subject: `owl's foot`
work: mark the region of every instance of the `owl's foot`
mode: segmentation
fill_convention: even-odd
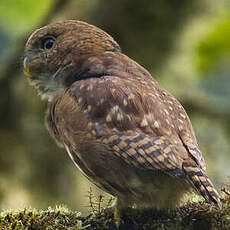
[[[113,214],[114,220],[115,223],[118,229],[119,229],[119,227],[121,223],[121,209],[118,204],[119,204],[118,199],[116,198],[110,207],[109,207],[105,209],[105,213],[109,214]]]
[[[120,201],[120,200],[116,198],[116,199],[111,206],[104,211],[109,214],[113,213],[114,220],[115,226],[116,224],[117,229],[121,230],[126,229],[130,229],[134,230],[138,229],[137,226],[137,225],[133,219],[130,217],[135,216],[136,210],[132,209],[134,208],[124,207],[124,203]]]

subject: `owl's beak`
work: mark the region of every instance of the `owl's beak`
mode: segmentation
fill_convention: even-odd
[[[28,65],[28,57],[25,57],[23,62],[24,70],[27,74],[28,73],[30,72]]]

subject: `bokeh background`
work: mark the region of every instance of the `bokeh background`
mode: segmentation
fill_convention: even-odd
[[[23,48],[30,33],[37,28],[54,21],[69,19],[83,20],[98,26],[111,34],[120,44],[124,53],[134,59],[149,70],[162,86],[167,89],[178,98],[188,112],[196,132],[200,147],[205,157],[208,168],[208,174],[219,189],[226,182],[230,173],[230,0],[224,0],[131,0],[41,0],[37,1],[25,0],[0,0],[0,207],[4,209],[29,207],[38,208],[45,208],[65,203],[68,207],[86,212],[88,203],[87,196],[90,186],[95,194],[101,193],[80,174],[65,152],[57,147],[46,131],[44,125],[44,114],[46,107],[46,102],[40,100],[35,91],[29,86],[22,69]]]

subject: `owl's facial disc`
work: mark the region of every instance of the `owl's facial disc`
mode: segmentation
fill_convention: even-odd
[[[63,89],[64,87],[62,83],[62,78],[65,71],[71,64],[70,62],[64,65],[60,65],[58,68],[54,68],[54,72],[48,67],[50,66],[46,66],[39,62],[39,59],[37,58],[30,60],[30,58],[26,56],[23,61],[24,67],[24,72],[27,76],[30,83],[33,86],[38,90],[39,95],[41,95],[42,99],[48,99],[48,101],[52,101],[54,97],[58,95]],[[43,67],[42,69],[46,71],[40,71],[40,69],[43,65]],[[37,70],[36,66],[38,66]]]
[[[56,96],[58,95],[63,88],[61,81],[62,76],[64,71],[68,68],[69,63],[65,64],[62,60],[62,56],[60,59],[57,55],[58,51],[58,46],[56,43],[56,37],[49,35],[45,35],[45,36],[37,38],[35,43],[28,48],[25,52],[25,57],[23,62],[24,68],[24,72],[27,76],[31,85],[32,85],[36,88],[43,99],[48,99],[50,102]]]

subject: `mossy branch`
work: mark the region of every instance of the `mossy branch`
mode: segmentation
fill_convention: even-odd
[[[122,218],[122,223],[120,229],[130,230],[128,229],[149,230],[154,229],[161,230],[230,230],[230,193],[226,188],[222,190],[224,197],[222,200],[223,208],[220,210],[216,210],[208,204],[203,202],[189,203],[173,212],[169,213],[165,212],[143,211],[130,210],[125,213]],[[49,208],[45,211],[41,211],[29,209],[14,211],[5,211],[0,214],[0,229],[12,229],[16,230],[20,229],[43,230],[41,229],[79,230],[87,229],[90,230],[113,230],[117,229],[113,220],[113,213],[106,211],[102,211],[101,206],[99,212],[95,214],[95,207],[92,213],[86,217],[81,217],[80,213],[75,211],[71,211],[61,205],[60,207],[53,208]]]

